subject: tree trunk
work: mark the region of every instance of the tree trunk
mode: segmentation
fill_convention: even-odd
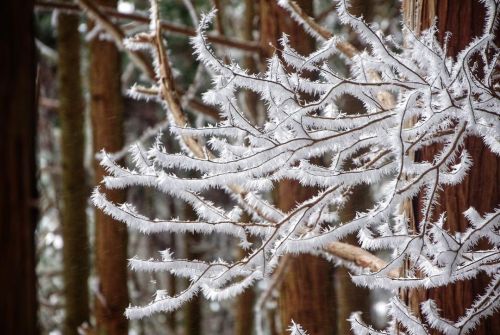
[[[279,303],[281,326],[281,334],[289,334],[285,331],[291,323],[292,319],[303,326],[310,334],[325,335],[333,334],[335,329],[335,300],[333,286],[333,265],[320,257],[309,255],[292,256],[288,263],[280,291]],[[315,194],[315,190],[303,187],[297,181],[282,181],[278,189],[278,197],[280,209],[287,211],[295,207],[296,203],[306,200]]]
[[[78,334],[78,327],[89,320],[88,282],[89,270],[87,222],[86,214],[88,191],[87,193],[86,175],[84,165],[84,105],[82,93],[80,66],[80,36],[78,31],[79,15],[61,13],[58,17],[57,36],[59,61],[58,72],[58,94],[60,103],[59,112],[61,128],[62,189],[62,200],[61,213],[63,242],[64,286],[65,308],[66,316],[64,326],[64,333],[68,335],[73,334]]]
[[[239,335],[251,335],[253,328],[253,307],[255,300],[255,294],[252,288],[247,288],[242,294],[238,296],[236,303],[235,328],[234,334]]]
[[[184,335],[198,335],[202,334],[202,313],[203,301],[201,295],[197,295],[184,305],[183,312]],[[202,242],[202,236],[195,234],[187,234],[183,237],[183,241],[185,242],[186,258],[192,260],[199,260],[203,259],[204,251],[199,249]],[[185,205],[184,212],[184,219],[189,220],[195,220],[197,216],[193,208],[189,205]],[[185,289],[190,285],[190,280],[185,280]]]
[[[36,186],[36,162],[35,157],[36,121],[35,83],[36,73],[36,62],[34,42],[33,9],[33,1],[3,0],[0,4],[0,40],[2,47],[0,53],[0,108],[2,115],[2,122],[0,122],[0,151],[3,156],[0,166],[0,250],[2,255],[0,263],[1,270],[0,285],[2,292],[0,303],[0,333],[5,335],[22,334],[38,334],[37,316],[35,243],[34,236],[37,219],[36,201],[37,197]]]
[[[185,304],[183,311],[184,315],[184,335],[198,335],[202,334],[202,300],[203,298],[199,295],[195,295],[189,302]],[[191,250],[199,244],[201,240],[198,236],[186,235],[186,242],[188,246],[187,250],[188,250],[189,259],[200,259],[201,254]],[[186,287],[190,284],[186,281]]]
[[[255,301],[255,292],[253,288],[248,288],[241,294],[237,298],[236,304],[234,334],[239,335],[251,335],[253,330],[254,314],[253,308]],[[256,14],[256,5],[254,0],[245,0],[245,9],[242,27],[242,38],[247,41],[253,41],[254,21]],[[245,92],[244,99],[246,110],[246,116],[253,124],[258,125],[261,118],[258,94],[249,90]],[[243,67],[251,73],[257,72],[257,66],[253,55],[246,55],[243,60]],[[239,252],[242,259],[246,252],[240,248]]]
[[[333,284],[333,266],[323,259],[308,255],[302,255],[291,258],[287,267],[280,290],[279,309],[281,324],[280,334],[287,334],[286,330],[290,324],[292,319],[300,324],[312,334],[333,334],[335,327]],[[261,28],[261,45],[264,50],[262,57],[269,58],[275,51],[271,45],[279,47],[278,41],[284,31],[289,35],[291,44],[299,53],[308,54],[314,50],[314,41],[290,17],[284,10],[277,6],[276,1],[262,0],[260,4]],[[297,203],[309,198],[318,191],[304,187],[294,181],[283,181],[278,185],[277,196],[278,206],[285,211],[292,209]],[[312,15],[312,1],[308,0],[296,1],[306,13]]]
[[[335,271],[335,298],[337,323],[336,328],[336,334],[349,334],[351,326],[347,320],[353,312],[358,311],[363,312],[365,320],[371,324],[369,317],[370,313],[370,290],[355,285],[351,279],[349,270],[344,267],[338,267]],[[355,218],[356,212],[362,212],[370,208],[371,199],[369,186],[362,184],[354,188],[348,201],[339,213],[341,222],[348,222]],[[361,16],[368,22],[372,22],[376,7],[381,5],[371,0],[351,0],[350,12],[354,15]],[[348,113],[364,113],[363,103],[351,96],[347,95],[342,98],[343,109]],[[357,245],[357,239],[356,235],[349,235],[345,241],[350,244]],[[358,49],[360,47],[358,38],[353,31],[351,33],[353,42]]]
[[[113,335],[128,334],[128,322],[124,315],[124,311],[128,304],[127,275],[127,233],[125,225],[116,221],[101,211],[96,211],[95,216],[96,269],[99,282],[99,291],[96,295],[96,312],[97,334]],[[91,106],[94,148],[94,152],[98,152],[102,149],[111,152],[120,150],[123,145],[123,104],[121,92],[119,52],[113,42],[100,40],[96,37],[90,44],[90,52],[91,56],[90,73]],[[125,199],[125,190],[106,190],[106,195],[111,201],[122,203]],[[105,175],[104,169],[95,163],[95,177],[96,183],[100,183]],[[116,0],[98,0],[98,4],[112,7],[116,7]]]
[[[356,286],[352,281],[350,275],[350,271],[344,267],[340,267],[335,270],[335,300],[337,324],[336,326],[337,334],[349,334],[351,328],[350,324],[347,320],[353,312],[359,311],[363,312],[364,318],[369,324],[373,324],[369,318],[371,305],[370,296],[370,290],[366,288]],[[359,185],[353,189],[349,200],[342,209],[340,213],[340,220],[343,222],[348,222],[354,219],[357,212],[365,211],[369,208],[371,203],[370,188],[366,185]],[[357,239],[355,235],[351,235],[345,240],[350,244],[357,245]]]
[[[500,202],[500,157],[492,154],[479,138],[471,137],[466,140],[465,148],[472,157],[474,164],[468,175],[460,185],[449,187],[444,187],[440,194],[439,203],[436,207],[436,213],[446,211],[447,221],[447,228],[454,232],[463,232],[469,225],[462,213],[471,206],[475,208],[482,214],[492,211]],[[415,0],[406,0],[403,5],[407,22],[418,31],[426,29],[436,15],[438,20],[439,38],[442,42],[447,31],[452,33],[448,48],[448,56],[454,56],[471,42],[474,37],[480,35],[483,29],[484,7],[479,1],[471,0],[456,1],[446,0],[439,1],[431,0],[423,1],[419,7]],[[409,303],[414,307],[414,311],[418,314],[418,303],[428,299],[434,299],[445,318],[456,320],[465,313],[465,309],[470,307],[475,297],[483,291],[489,280],[486,276],[480,276],[475,279],[467,281],[461,281],[445,287],[427,290],[415,290],[410,292]],[[474,334],[493,334],[500,326],[500,318],[494,316],[485,320],[475,329]],[[415,154],[417,160],[432,160],[437,151],[437,147],[429,147]],[[416,210],[415,215],[418,223],[420,211]]]

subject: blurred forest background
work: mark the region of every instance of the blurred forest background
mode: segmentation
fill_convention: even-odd
[[[180,150],[168,132],[165,111],[156,102],[133,100],[126,92],[135,83],[149,83],[153,72],[147,54],[124,52],[119,44],[124,35],[147,30],[149,1],[145,0],[1,1],[2,48],[9,45],[9,53],[1,51],[2,76],[1,87],[2,101],[14,101],[1,106],[13,111],[1,126],[2,136],[13,141],[1,139],[1,149],[17,164],[1,164],[3,219],[18,226],[2,224],[2,271],[10,271],[17,275],[3,278],[0,286],[6,291],[1,311],[4,334],[185,334],[253,334],[254,308],[265,310],[265,329],[268,334],[284,334],[292,318],[313,334],[349,334],[349,326],[346,320],[352,311],[362,310],[367,322],[382,328],[385,323],[384,304],[391,294],[356,288],[350,281],[348,271],[311,256],[285,257],[277,272],[273,287],[255,286],[234,300],[221,303],[196,298],[177,312],[129,322],[122,313],[129,304],[147,304],[160,286],[171,294],[185,288],[187,284],[170,276],[132,272],[127,269],[127,259],[137,255],[144,258],[157,256],[157,251],[168,248],[181,258],[212,259],[241,252],[232,239],[223,236],[163,235],[146,236],[126,230],[124,226],[90,206],[89,197],[94,186],[101,182],[104,172],[95,159],[102,148],[128,162],[127,146],[138,141],[147,146],[159,137],[170,151]],[[313,51],[316,43],[272,0],[162,0],[160,4],[163,29],[181,103],[194,124],[218,121],[217,111],[202,102],[201,95],[211,84],[209,73],[195,60],[189,40],[194,34],[200,14],[218,8],[215,24],[209,36],[218,55],[227,61],[233,60],[254,73],[265,70],[267,57],[280,50],[278,40],[283,32],[290,35],[291,44],[304,55]],[[129,200],[151,217],[191,217],[192,209],[148,189],[136,188],[107,193],[113,201]],[[401,2],[397,0],[353,0],[352,12],[378,25],[380,29],[401,41]],[[348,28],[340,26],[331,0],[298,0],[299,6],[320,24],[355,45],[359,43]],[[290,182],[283,182],[276,189],[275,200],[283,210],[291,209],[298,200],[311,195],[312,191]],[[262,125],[264,109],[253,92],[244,92],[240,96],[249,120]],[[354,216],[377,190],[359,188],[342,214],[347,219]],[[359,102],[347,98],[342,103],[354,111],[361,109]],[[333,59],[340,71],[347,71],[339,60]],[[353,235],[348,242],[355,244],[357,239]]]

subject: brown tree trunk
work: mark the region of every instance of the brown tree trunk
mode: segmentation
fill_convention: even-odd
[[[472,157],[474,164],[468,175],[461,184],[453,187],[445,187],[439,195],[439,203],[436,207],[436,213],[445,211],[447,218],[447,228],[454,232],[463,232],[469,224],[465,219],[462,213],[471,206],[475,208],[482,214],[492,211],[500,202],[500,157],[494,155],[483,143],[481,139],[473,137],[466,140],[465,147]],[[437,1],[433,0],[425,0],[418,7],[415,0],[407,0],[403,3],[407,21],[418,31],[426,29],[436,16],[438,20],[439,38],[443,42],[444,34],[448,31],[452,33],[448,49],[449,56],[454,56],[471,42],[474,37],[482,33],[484,13],[484,7],[479,1],[471,0],[456,1],[448,0]],[[485,276],[480,276],[475,279],[467,281],[460,281],[454,284],[441,288],[426,290],[411,291],[409,301],[417,314],[418,304],[427,299],[435,299],[444,318],[456,320],[465,313],[465,309],[470,307],[476,295],[481,294],[489,279]],[[474,334],[493,334],[500,328],[500,318],[494,316],[483,321],[481,325],[475,329]],[[432,160],[437,151],[438,147],[429,147],[416,154],[416,160]],[[417,222],[421,219],[417,210],[415,214]]]
[[[242,294],[238,296],[236,303],[235,319],[234,334],[239,335],[250,335],[252,334],[254,318],[253,317],[253,308],[255,301],[255,291],[251,288],[247,288]],[[242,27],[242,38],[247,41],[253,41],[254,21],[256,14],[256,5],[254,0],[245,0],[245,10]],[[254,92],[249,90],[245,92],[244,98],[247,111],[246,117],[255,125],[259,124],[260,119],[259,96]],[[243,66],[251,73],[257,72],[257,66],[253,55],[246,55],[243,60]],[[243,250],[239,250],[240,256],[243,258],[246,252]]]
[[[370,298],[370,290],[366,288],[356,286],[351,280],[350,271],[343,267],[340,267],[335,270],[335,295],[336,317],[337,321],[336,330],[336,334],[349,334],[351,328],[350,324],[347,320],[353,312],[359,311],[363,312],[364,320],[370,324],[374,324],[369,319],[371,303]],[[355,218],[357,212],[365,211],[370,207],[371,199],[369,186],[364,185],[360,185],[353,189],[349,200],[342,209],[340,213],[340,221],[347,222]],[[345,240],[350,244],[357,245],[357,239],[355,235],[351,235]]]
[[[60,105],[59,110],[61,129],[62,188],[62,204],[61,208],[62,232],[64,244],[63,248],[65,313],[64,333],[68,335],[73,334],[78,334],[78,327],[89,320],[88,282],[89,271],[88,242],[86,210],[88,196],[84,163],[84,105],[82,91],[80,68],[80,35],[78,31],[79,15],[61,13],[58,17],[57,36],[59,61],[58,72],[58,93]]]
[[[239,335],[251,335],[253,328],[253,307],[255,299],[255,293],[251,288],[247,288],[237,299],[236,306],[235,325],[235,329],[234,334]]]
[[[289,260],[280,290],[279,309],[281,324],[281,334],[288,334],[286,330],[290,324],[292,319],[303,326],[310,334],[327,335],[333,334],[335,330],[335,300],[333,286],[333,266],[327,261],[319,257],[308,255],[293,256]],[[315,190],[303,187],[297,181],[282,181],[278,189],[278,198],[280,209],[287,211],[293,209],[296,204],[309,198],[315,194]]]
[[[287,334],[286,330],[290,324],[292,319],[300,324],[312,334],[333,334],[335,327],[335,319],[333,285],[333,266],[323,259],[308,255],[302,255],[295,257],[291,257],[280,289],[279,310],[281,325],[280,334]],[[260,0],[261,29],[261,44],[264,50],[263,56],[266,58],[273,54],[274,48],[269,45],[279,46],[278,41],[284,31],[289,35],[291,44],[299,53],[308,54],[314,50],[314,42],[290,17],[284,10],[277,6],[276,2],[271,0]],[[277,192],[277,199],[280,209],[287,211],[293,208],[298,203],[314,195],[316,190],[304,187],[294,181],[284,181],[279,184]],[[312,1],[308,0],[296,1],[306,13],[312,15]]]
[[[344,267],[335,268],[335,282],[336,326],[336,334],[349,334],[351,326],[347,320],[354,311],[362,311],[365,319],[369,324],[374,324],[369,320],[370,310],[370,292],[367,288],[358,287],[352,282],[349,270]],[[366,211],[370,206],[371,199],[369,186],[363,184],[354,188],[348,201],[339,213],[341,222],[347,222],[355,218],[356,212]],[[351,0],[351,6],[349,10],[353,15],[361,16],[368,22],[372,22],[376,6],[381,6],[372,0]],[[346,106],[342,109],[350,113],[364,113],[364,108],[360,101],[348,95],[342,98],[342,103]],[[349,235],[345,241],[350,244],[357,245],[357,239],[356,235]],[[352,32],[355,46],[359,48],[356,34]]]
[[[188,303],[184,305],[183,314],[184,335],[198,335],[202,334],[202,316],[203,298],[199,295],[195,295]],[[187,234],[182,237],[185,244],[186,258],[193,260],[199,260],[203,259],[204,254],[203,250],[200,250],[200,246],[202,241],[202,236],[195,234]],[[186,220],[195,220],[197,216],[193,208],[189,205],[185,205],[183,213]],[[186,289],[190,284],[190,280],[184,280],[184,285]]]
[[[127,334],[128,330],[128,323],[124,315],[124,311],[128,304],[127,275],[127,234],[126,227],[101,211],[96,211],[95,216],[96,232],[95,239],[96,267],[99,284],[99,291],[95,296],[97,330],[98,334],[114,335]],[[90,66],[90,79],[91,105],[94,151],[98,152],[102,149],[111,152],[120,150],[123,145],[123,104],[121,92],[119,53],[114,43],[96,38],[90,44],[91,61]],[[120,203],[125,200],[125,192],[121,190],[107,190],[106,195],[110,200]],[[104,169],[95,163],[95,182],[100,184],[105,174]],[[98,0],[98,4],[112,7],[116,7],[116,0]]]
[[[199,295],[194,297],[184,306],[183,310],[184,320],[183,318],[184,330],[184,335],[198,335],[202,334],[202,304],[203,298]],[[200,244],[201,239],[198,236],[188,235],[187,234],[186,239],[188,254],[189,259],[201,259],[202,254],[193,250],[196,246]],[[186,287],[190,284],[186,281]]]
[[[36,128],[36,109],[35,94],[36,62],[34,42],[33,9],[33,1],[3,0],[0,4],[0,42],[2,46],[0,53],[0,109],[2,117],[0,124],[0,152],[2,156],[0,168],[0,249],[2,256],[0,262],[1,273],[0,278],[0,286],[2,290],[0,301],[0,333],[5,335],[24,334],[38,334],[35,264],[35,245],[34,236],[37,219],[36,201],[37,197],[35,176],[36,170],[35,150]]]

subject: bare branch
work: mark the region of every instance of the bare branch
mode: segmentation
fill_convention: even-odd
[[[387,262],[383,260],[369,252],[361,248],[347,243],[341,242],[333,242],[323,249],[332,255],[337,257],[348,262],[351,262],[362,268],[366,268],[373,272],[377,272],[383,269],[387,266]],[[399,270],[392,270],[389,275],[391,277],[399,277]]]

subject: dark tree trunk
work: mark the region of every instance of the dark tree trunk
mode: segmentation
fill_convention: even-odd
[[[89,274],[89,257],[86,210],[88,193],[84,163],[84,107],[82,91],[80,68],[80,35],[78,31],[79,15],[61,13],[58,17],[57,32],[58,54],[58,95],[60,103],[59,113],[61,128],[62,190],[61,216],[62,222],[63,249],[65,314],[64,335],[77,335],[79,326],[89,321],[89,306],[87,282]]]
[[[96,267],[99,284],[99,294],[95,297],[96,309],[97,333],[105,335],[123,335],[128,333],[128,322],[124,315],[124,311],[128,304],[127,273],[127,235],[126,226],[99,210],[95,214],[96,233],[95,238]],[[108,152],[114,152],[120,150],[123,145],[123,104],[121,92],[120,69],[120,56],[116,47],[113,42],[100,40],[96,38],[90,44],[91,61],[90,66],[90,77],[91,107],[94,151],[99,152],[102,148]],[[105,190],[108,199],[117,203],[122,203],[125,199],[125,190]],[[95,162],[95,183],[100,183],[105,175],[104,169]],[[116,7],[116,0],[98,0],[98,4],[112,7]]]
[[[0,278],[0,286],[2,290],[0,301],[0,333],[5,335],[24,334],[38,334],[37,319],[37,312],[34,235],[37,217],[36,201],[37,197],[35,176],[36,172],[35,148],[36,130],[36,102],[35,94],[36,62],[34,42],[33,9],[33,1],[4,0],[0,2],[0,84],[0,109],[2,117],[0,124],[0,152],[2,156],[0,168],[0,249],[2,256],[0,262],[1,273]]]
[[[190,300],[183,308],[184,318],[184,335],[198,335],[203,334],[202,329],[202,321],[203,317],[202,313],[203,299],[199,294]],[[193,250],[196,246],[200,244],[201,240],[199,236],[187,235],[186,237],[186,241],[189,259],[201,259],[202,253]],[[190,284],[186,281],[186,287]]]
[[[335,300],[333,286],[333,265],[320,257],[309,255],[301,255],[289,258],[280,290],[279,304],[281,325],[281,334],[288,334],[286,330],[290,324],[292,319],[303,326],[310,334],[327,335],[333,334],[335,330]],[[293,209],[296,204],[309,198],[317,192],[304,187],[294,181],[284,181],[279,184],[278,195],[280,209],[287,211]]]
[[[365,319],[370,324],[374,324],[369,320],[370,310],[370,292],[368,288],[358,287],[351,281],[350,271],[344,267],[335,268],[335,299],[337,323],[336,326],[336,334],[349,334],[351,326],[348,320],[352,312],[361,311]],[[370,195],[370,186],[363,184],[352,189],[349,200],[342,209],[339,214],[341,222],[348,222],[355,218],[357,212],[363,212],[370,208],[372,198]],[[354,15],[363,17],[368,22],[372,22],[374,15],[374,11],[379,4],[374,3],[374,0],[351,0],[351,5],[350,12]],[[364,113],[364,107],[360,101],[351,96],[347,95],[342,98],[343,108],[347,113]],[[345,241],[350,244],[357,245],[358,243],[356,235],[349,235]],[[356,34],[351,32],[355,44],[358,43]]]
[[[287,334],[286,330],[290,324],[292,319],[300,324],[312,334],[333,334],[335,327],[335,318],[333,286],[333,266],[323,259],[308,255],[303,255],[290,258],[280,290],[279,307],[279,312],[281,323],[280,333]],[[303,54],[308,54],[314,50],[314,41],[291,19],[289,14],[279,7],[274,0],[260,0],[261,29],[261,44],[264,50],[263,55],[266,58],[272,55],[275,50],[269,44],[279,47],[278,41],[284,31],[289,35],[291,44],[297,51]],[[296,181],[284,181],[279,184],[277,192],[277,199],[280,209],[287,211],[292,209],[298,203],[314,195],[317,191],[313,189],[303,187]],[[308,0],[296,1],[307,14],[312,14],[312,1]]]
[[[465,148],[472,157],[474,164],[468,175],[461,184],[453,187],[444,187],[439,196],[439,203],[436,207],[436,213],[445,211],[447,219],[447,228],[454,232],[463,232],[469,224],[463,216],[463,212],[472,206],[482,214],[493,211],[500,202],[500,158],[489,151],[481,139],[472,137],[466,140]],[[449,56],[454,56],[471,42],[474,37],[482,34],[484,14],[484,7],[479,1],[471,0],[456,1],[448,0],[437,1],[425,0],[418,7],[415,0],[406,0],[403,5],[407,22],[418,31],[425,30],[436,16],[438,20],[439,38],[443,42],[444,34],[448,31],[452,33],[448,48]],[[489,280],[486,276],[480,276],[475,279],[467,281],[460,281],[452,285],[435,289],[411,291],[408,299],[415,312],[418,312],[418,303],[428,299],[435,299],[444,317],[452,320],[456,320],[465,313],[466,308],[470,308],[475,296],[482,293]],[[475,329],[474,334],[495,334],[500,327],[500,318],[494,316],[485,320],[479,327]],[[416,160],[432,160],[437,151],[438,147],[429,147],[416,154]],[[420,221],[419,214],[420,210],[415,210],[416,222]]]
[[[195,295],[183,308],[183,315],[184,335],[197,335],[202,334],[203,302],[203,298],[199,295]],[[192,260],[196,259],[200,260],[203,259],[204,254],[203,250],[200,250],[200,245],[202,241],[202,236],[193,234],[187,234],[183,237],[185,244],[186,258]],[[187,204],[184,209],[184,219],[191,220],[195,220],[197,216],[192,207]],[[186,279],[184,284],[186,288],[189,286],[190,282]]]
[[[344,267],[335,268],[335,301],[337,322],[336,329],[336,334],[349,334],[351,327],[348,319],[353,312],[361,311],[365,319],[370,324],[374,324],[369,320],[371,303],[370,298],[370,290],[366,288],[356,286],[351,279],[350,271]],[[340,220],[343,222],[348,222],[354,219],[357,212],[362,212],[367,210],[370,206],[372,198],[370,195],[370,188],[366,185],[359,185],[353,189],[349,200],[342,209],[340,213]],[[357,245],[358,241],[356,235],[349,235],[346,240],[349,244]]]
[[[251,335],[253,330],[254,314],[253,308],[255,301],[255,292],[253,288],[247,288],[242,294],[238,296],[236,303],[234,334],[239,335]],[[256,4],[254,0],[245,0],[245,9],[242,27],[242,36],[245,41],[253,41],[254,22],[256,15]],[[244,97],[246,107],[247,117],[253,124],[260,124],[262,107],[260,109],[258,94],[252,91],[246,91]],[[257,72],[257,65],[252,55],[247,55],[243,60],[243,66],[251,73]],[[244,257],[246,251],[240,250],[240,256]]]

